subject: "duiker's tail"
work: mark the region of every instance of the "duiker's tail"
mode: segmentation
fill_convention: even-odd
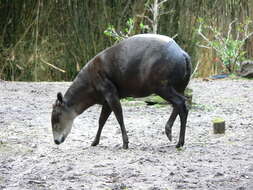
[[[188,84],[191,77],[192,71],[192,66],[190,57],[186,52],[184,55],[186,63],[186,71],[184,81],[185,85],[184,83],[185,87],[188,85]]]
[[[192,67],[190,58],[188,54],[184,52],[183,54],[184,58],[185,59],[181,61],[184,61],[185,66],[184,70],[182,74],[183,76],[179,79],[181,80],[177,80],[174,86],[174,87],[179,93],[184,94],[184,92],[189,82],[191,77]]]

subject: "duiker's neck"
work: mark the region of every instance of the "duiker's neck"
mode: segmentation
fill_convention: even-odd
[[[79,73],[67,91],[64,96],[64,102],[65,100],[69,108],[73,109],[73,111],[75,111],[77,115],[81,114],[84,111],[89,107],[95,104],[94,96],[94,92],[95,93],[91,83],[90,78],[87,67],[84,67]]]

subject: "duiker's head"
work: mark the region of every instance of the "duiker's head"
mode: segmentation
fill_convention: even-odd
[[[73,110],[70,109],[64,101],[62,94],[59,92],[57,95],[57,99],[55,103],[54,105],[53,103],[53,108],[51,118],[52,130],[53,132],[54,142],[59,145],[60,144],[64,141],[71,130],[74,118],[75,118],[75,114]]]

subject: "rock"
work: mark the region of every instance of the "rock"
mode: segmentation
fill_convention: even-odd
[[[241,186],[236,189],[237,190],[246,190],[246,188],[242,186]]]
[[[187,173],[191,173],[195,171],[195,170],[190,168],[190,169],[187,170]]]
[[[169,172],[171,173],[168,175],[173,176],[176,174],[174,172]]]
[[[35,143],[31,144],[31,148],[35,148],[33,149],[37,148],[37,144],[33,144]]]
[[[240,70],[239,72],[240,76],[249,78],[253,78],[253,61],[249,60],[245,60],[247,61],[243,61],[240,65]]]
[[[147,189],[149,190],[161,190],[161,188],[154,186],[149,188]]]
[[[123,183],[119,183],[121,184],[114,184],[111,189],[114,190],[118,190],[127,189],[127,186]]]
[[[224,176],[224,174],[220,172],[218,172],[213,176],[216,177]]]

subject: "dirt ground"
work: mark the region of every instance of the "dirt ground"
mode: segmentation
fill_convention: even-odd
[[[100,144],[96,147],[90,147],[97,130],[101,106],[94,106],[90,108],[77,118],[70,134],[64,143],[58,146],[53,143],[50,121],[51,109],[58,91],[65,92],[70,84],[65,82],[55,83],[40,82],[42,83],[8,82],[0,81],[0,189],[17,190],[46,189],[59,190],[66,189],[70,190],[75,189],[98,189],[127,190],[146,189],[151,190],[196,189],[227,190],[225,189],[248,190],[253,190],[253,80],[232,80],[225,79],[209,81],[197,80],[191,81],[190,86],[193,90],[193,100],[194,104],[189,114],[186,135],[186,145],[179,151],[175,147],[178,140],[179,126],[178,119],[173,128],[173,141],[169,142],[164,132],[164,127],[171,111],[171,106],[148,106],[139,101],[133,102],[123,101],[124,118],[130,141],[128,150],[123,150],[120,130],[114,115],[110,116],[102,133]],[[226,119],[226,130],[225,135],[214,135],[212,129],[212,119],[217,116]]]

